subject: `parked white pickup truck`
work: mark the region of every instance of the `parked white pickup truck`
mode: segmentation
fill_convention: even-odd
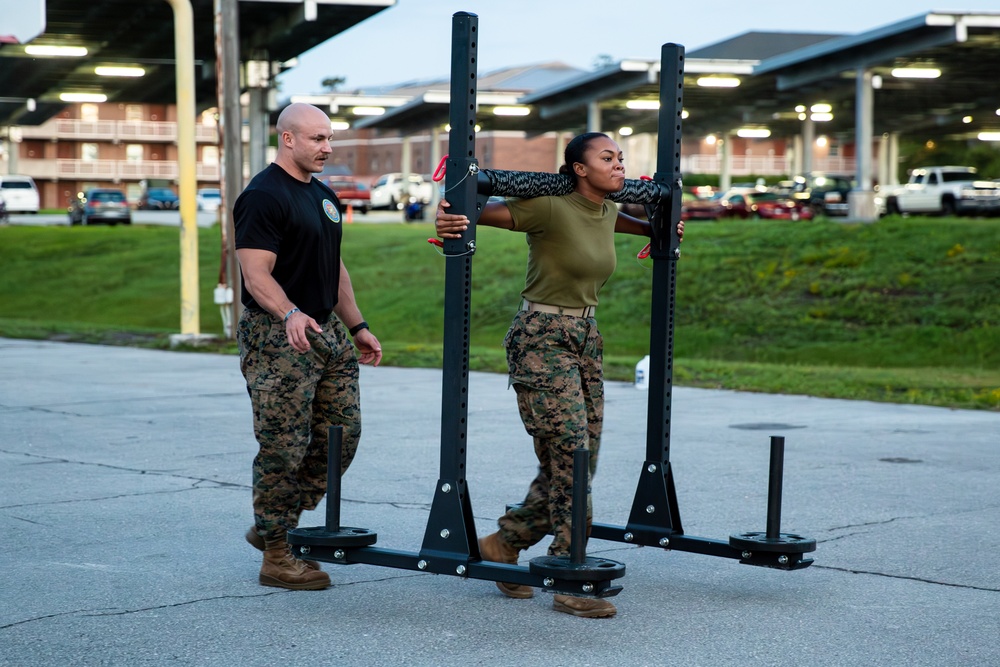
[[[402,210],[411,197],[423,204],[429,204],[432,198],[433,190],[433,183],[426,180],[420,174],[409,174],[405,185],[402,173],[389,173],[379,177],[372,186],[370,196],[370,205],[372,209],[395,209]]]
[[[885,198],[885,209],[887,214],[904,214],[913,213],[951,215],[982,212],[994,209],[997,205],[997,189],[990,182],[978,180],[975,167],[963,166],[938,166],[913,169],[907,184],[890,191]]]

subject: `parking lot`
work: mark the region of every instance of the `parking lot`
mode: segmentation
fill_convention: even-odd
[[[69,226],[69,218],[65,213],[43,213],[39,214],[11,214],[7,223],[13,225],[40,226]],[[132,214],[132,224],[163,225],[179,226],[180,222],[180,211],[156,211],[134,210]],[[370,211],[366,214],[353,214],[353,223],[372,223],[403,222],[403,213],[399,211]],[[202,227],[209,227],[218,223],[218,214],[214,212],[197,211],[197,226]],[[425,222],[432,222],[432,212],[428,210],[425,214]]]

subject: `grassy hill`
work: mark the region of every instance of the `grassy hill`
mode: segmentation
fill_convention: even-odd
[[[1000,220],[887,218],[875,224],[751,222],[689,223],[677,274],[675,379],[678,384],[1000,410]],[[0,227],[0,336],[167,346],[167,336],[179,330],[179,245],[177,228],[136,226],[128,227]],[[434,233],[430,224],[354,224],[345,229],[345,256],[363,312],[384,345],[386,365],[440,366],[445,259],[425,239]],[[502,338],[519,301],[526,249],[523,235],[485,228],[479,230],[473,268],[472,367],[503,372]],[[648,351],[651,260],[636,260],[641,238],[619,237],[619,267],[604,291],[597,316],[605,337],[606,371],[609,379],[631,379],[635,363]],[[222,333],[221,318],[212,298],[220,267],[220,230],[200,229],[201,320],[204,333]]]

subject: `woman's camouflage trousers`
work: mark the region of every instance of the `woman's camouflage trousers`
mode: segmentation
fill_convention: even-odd
[[[526,430],[533,438],[540,469],[521,506],[513,508],[498,520],[501,538],[510,546],[520,550],[535,544],[551,531],[554,538],[548,550],[549,555],[568,555],[570,550],[574,450],[581,447],[590,449],[590,476],[596,469],[603,418],[604,396],[602,364],[603,342],[595,319],[524,311],[517,314],[505,339],[511,383],[516,392],[519,410]],[[591,521],[592,511],[588,495],[587,523]]]

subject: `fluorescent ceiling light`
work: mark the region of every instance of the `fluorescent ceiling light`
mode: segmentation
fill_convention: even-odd
[[[830,113],[832,110],[832,105],[825,103],[818,103],[814,104],[810,107],[810,111],[816,113]]]
[[[811,120],[818,122],[825,122],[830,121],[834,118],[832,113],[812,113],[810,116]]]
[[[482,129],[480,124],[476,124],[474,127],[474,132],[478,133]],[[452,129],[450,124],[446,124],[445,127],[445,131],[450,133],[451,129]]]
[[[39,56],[68,57],[82,57],[87,55],[88,51],[86,47],[47,45],[39,45],[29,44],[24,47],[25,54]]]
[[[385,114],[385,108],[372,106],[358,106],[352,108],[352,113],[356,115],[367,116],[379,116]]]
[[[626,103],[626,108],[634,110],[658,110],[660,107],[660,102],[657,100],[628,100]]]
[[[923,68],[909,67],[907,68],[895,68],[891,70],[892,76],[898,78],[920,78],[931,79],[940,77],[941,71],[935,68]]]
[[[618,131],[619,136],[629,136],[633,134],[633,128],[628,126],[622,126]]]
[[[526,116],[530,114],[530,108],[522,106],[498,106],[493,109],[493,114],[500,116]]]
[[[102,103],[107,101],[107,95],[96,93],[62,93],[58,96],[60,100],[66,102],[93,102]]]
[[[738,87],[740,84],[740,79],[733,77],[722,77],[717,76],[713,77],[699,77],[696,82],[699,87],[710,87],[729,88]]]
[[[145,75],[145,70],[140,67],[112,66],[97,66],[94,71],[98,76],[121,77],[141,77]]]
[[[346,121],[340,120],[331,121],[331,130],[338,131],[342,131],[350,129],[350,123]]]
[[[769,129],[763,128],[740,128],[737,132],[737,136],[744,138],[765,138],[769,137],[771,133]]]
[[[977,135],[979,140],[986,141],[1000,141],[1000,132],[994,131],[989,132],[981,132]]]

